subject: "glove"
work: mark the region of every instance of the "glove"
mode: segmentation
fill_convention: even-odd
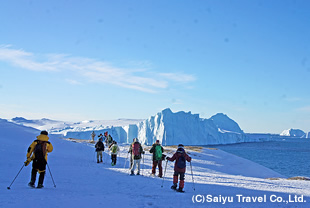
[[[28,159],[24,162],[25,166],[28,166],[31,161],[31,159],[30,158],[26,158]]]
[[[166,160],[169,160],[170,158],[171,157],[166,157]]]

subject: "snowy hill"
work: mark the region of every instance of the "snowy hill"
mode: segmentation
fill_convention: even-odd
[[[35,129],[16,124],[0,119],[0,138],[1,144],[0,159],[0,188],[0,206],[5,208],[28,207],[36,208],[43,207],[48,208],[61,207],[90,207],[94,208],[107,207],[193,207],[309,207],[310,197],[310,185],[308,181],[295,181],[282,179],[278,180],[270,180],[265,178],[274,177],[284,177],[277,173],[252,162],[216,149],[202,149],[200,153],[189,147],[185,147],[192,158],[193,179],[192,177],[190,165],[187,166],[185,189],[186,193],[177,193],[171,190],[173,170],[173,162],[163,162],[164,168],[167,164],[165,179],[149,177],[151,165],[151,155],[146,151],[141,172],[145,176],[128,176],[128,160],[124,169],[124,165],[127,157],[128,146],[121,146],[121,151],[119,155],[117,165],[113,167],[109,164],[110,158],[105,151],[105,164],[96,164],[93,144],[71,142],[60,139],[58,135],[49,135],[50,141],[54,147],[54,151],[50,153],[48,163],[57,188],[54,188],[51,176],[48,170],[46,176],[43,189],[33,189],[27,186],[30,179],[31,165],[23,168],[23,163],[26,159],[26,149],[40,132]],[[21,168],[20,174],[12,185],[10,190],[6,189]],[[165,147],[169,156],[173,154],[174,148]],[[290,202],[289,199],[295,200],[295,196],[307,202]],[[241,195],[246,198],[252,202],[241,201]],[[267,198],[261,202],[256,201],[257,197]],[[284,202],[277,202],[276,199],[282,199]]]
[[[301,138],[309,138],[305,132],[299,129],[287,129],[289,130],[285,130],[279,135],[284,136],[296,137]]]

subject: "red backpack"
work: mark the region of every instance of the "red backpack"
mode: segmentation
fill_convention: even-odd
[[[136,142],[133,144],[132,145],[132,152],[134,156],[140,156],[140,143]]]

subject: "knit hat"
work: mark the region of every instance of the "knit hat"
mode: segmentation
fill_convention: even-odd
[[[43,131],[42,130],[40,134],[44,135],[48,135],[48,132],[44,130]]]
[[[180,148],[184,149],[184,145],[183,144],[179,144],[178,147],[179,148]]]
[[[158,140],[156,140],[156,143],[159,144],[161,142]]]

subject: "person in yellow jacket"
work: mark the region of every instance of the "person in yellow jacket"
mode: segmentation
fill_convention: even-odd
[[[30,162],[33,161],[32,165],[31,180],[28,185],[32,187],[35,187],[34,183],[35,184],[37,172],[40,174],[37,188],[43,188],[43,184],[45,173],[47,161],[47,155],[48,153],[53,151],[53,147],[51,143],[47,140],[49,140],[48,133],[47,131],[41,131],[41,135],[37,136],[37,140],[34,140],[27,150],[27,159],[25,162],[25,166],[29,165]]]

